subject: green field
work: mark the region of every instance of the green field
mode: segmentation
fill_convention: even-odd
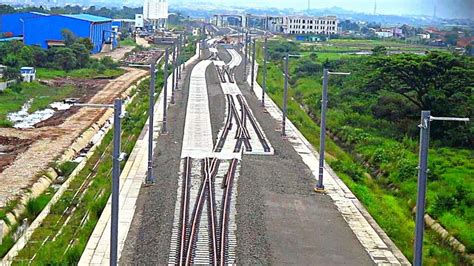
[[[37,68],[37,79],[45,79],[62,78],[66,77],[77,78],[114,78],[119,76],[126,72],[124,70],[119,68],[115,69],[106,69],[102,71],[92,68],[85,68],[72,70],[68,72],[63,70],[50,69],[42,68]]]

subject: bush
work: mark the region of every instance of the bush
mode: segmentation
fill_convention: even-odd
[[[48,203],[50,200],[51,196],[47,194],[43,194],[38,197],[34,199],[30,199],[27,203],[26,208],[27,211],[25,216],[26,216],[29,222],[32,222],[36,217],[44,208]]]
[[[100,61],[101,64],[107,68],[112,69],[114,69],[118,67],[118,64],[109,56],[104,56]]]
[[[68,161],[61,164],[57,167],[57,169],[63,177],[69,177],[70,175],[75,169],[78,165],[78,163],[70,161]]]

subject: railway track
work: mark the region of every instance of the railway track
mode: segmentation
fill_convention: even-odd
[[[227,65],[222,62],[214,62],[226,99],[226,117],[217,141],[211,149],[212,154],[204,158],[183,157],[181,163],[181,173],[179,177],[178,196],[175,208],[174,221],[168,261],[169,265],[181,265],[202,264],[219,265],[234,264],[236,259],[236,224],[235,220],[236,212],[236,201],[240,162],[242,152],[252,153],[255,146],[255,154],[272,154],[272,149],[257,121],[235,82],[233,69],[243,61],[236,51],[230,51],[232,58],[231,62]]]
[[[269,144],[266,138],[261,129],[258,125],[258,123],[253,115],[251,115],[250,109],[248,105],[242,95],[237,95],[237,98],[243,111],[249,119],[252,126],[257,135],[258,138],[263,147],[265,152],[271,152],[271,149]]]
[[[229,240],[228,242],[229,224],[230,216],[233,185],[235,175],[238,163],[238,159],[232,159],[232,160],[227,173],[224,178],[224,182],[222,182],[222,187],[224,191],[223,197],[221,205],[220,225],[219,246],[219,265],[223,265],[226,264],[229,253],[228,250]]]
[[[202,175],[203,177],[194,206],[192,216],[188,220],[189,212],[189,197],[191,169],[191,158],[187,157],[185,160],[185,169],[183,179],[182,197],[180,225],[181,229],[178,254],[177,260],[179,265],[190,265],[194,263],[194,256],[196,253],[199,227],[206,200],[207,202],[207,209],[209,233],[209,254],[210,262],[213,266],[218,264],[218,241],[219,231],[216,213],[217,213],[214,185],[214,181],[220,162],[217,158],[206,158],[202,160]]]

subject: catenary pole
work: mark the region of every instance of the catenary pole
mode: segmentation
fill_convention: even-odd
[[[428,170],[427,166],[428,162],[429,133],[430,129],[430,111],[422,111],[421,115],[420,134],[419,160],[418,173],[417,203],[416,204],[416,215],[415,222],[416,220],[415,237],[415,243],[414,266],[422,266],[422,255],[424,226],[425,203],[427,180],[427,174]]]
[[[164,85],[163,87],[164,91],[163,112],[163,119],[162,134],[166,134],[167,132],[167,107],[168,87],[168,66],[169,52],[168,47],[165,51],[165,61],[163,74],[164,76]]]
[[[253,92],[254,86],[255,72],[256,54],[256,39],[254,39],[253,42],[251,40],[252,50],[252,63],[251,72],[252,70],[251,77],[251,88]]]
[[[326,115],[328,99],[328,87],[329,73],[328,69],[323,69],[323,88],[321,106],[321,117],[320,134],[319,165],[318,180],[316,190],[324,190],[323,179],[324,160],[325,150],[326,123]]]
[[[264,57],[263,72],[262,93],[262,97],[261,101],[262,107],[265,107],[265,100],[266,88],[267,70],[267,63],[268,57],[267,59],[268,53],[267,52],[268,47],[267,46],[268,42],[268,38],[266,37],[265,36],[264,45]]]
[[[118,259],[118,223],[119,207],[120,165],[120,157],[121,149],[120,145],[121,139],[121,121],[122,99],[115,99],[114,106],[114,120],[113,151],[113,158],[112,181],[112,188],[111,211],[111,235],[110,258],[110,265],[113,266],[117,265]]]
[[[177,80],[176,73],[176,43],[174,43],[173,46],[173,59],[172,63],[173,67],[172,80],[172,89],[171,104],[175,104],[175,93],[176,87],[175,89],[176,84],[175,80]]]
[[[283,106],[283,110],[282,129],[281,134],[282,136],[286,136],[286,125],[287,107],[288,87],[288,69],[289,59],[289,55],[287,52],[285,59],[285,78],[284,89]]]
[[[248,32],[245,32],[244,50],[244,79],[246,79],[247,75],[247,57],[248,55],[247,50],[248,36]]]
[[[419,156],[418,175],[417,200],[416,205],[415,232],[414,255],[413,265],[417,266],[421,266],[423,262],[423,246],[424,224],[425,207],[426,201],[427,179],[427,175],[429,171],[428,166],[429,140],[430,136],[430,127],[431,121],[440,121],[463,122],[469,122],[470,118],[446,117],[432,117],[430,111],[422,111],[421,113],[420,136]]]
[[[149,127],[148,150],[148,164],[147,175],[145,183],[150,184],[154,183],[155,180],[153,174],[152,162],[153,158],[153,140],[154,114],[155,90],[156,74],[155,72],[156,64],[157,63],[153,62],[150,67],[150,71],[151,79],[150,77],[149,100]]]

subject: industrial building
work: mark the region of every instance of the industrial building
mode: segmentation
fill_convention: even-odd
[[[72,32],[76,37],[83,38],[89,38],[93,45],[92,53],[98,53],[105,49],[107,50],[115,48],[117,45],[116,31],[115,33],[112,28],[112,19],[85,14],[57,15],[50,15],[38,13],[22,13],[18,14],[9,14],[0,16],[2,23],[0,27],[0,33],[12,32],[14,36],[22,36],[24,44],[29,45],[37,45],[46,49],[55,46],[60,46],[64,45],[62,31],[66,29]]]
[[[14,37],[23,36],[23,20],[30,18],[34,18],[41,17],[49,15],[37,12],[27,12],[23,13],[19,13],[9,14],[0,15],[0,32],[5,36],[10,37]]]

